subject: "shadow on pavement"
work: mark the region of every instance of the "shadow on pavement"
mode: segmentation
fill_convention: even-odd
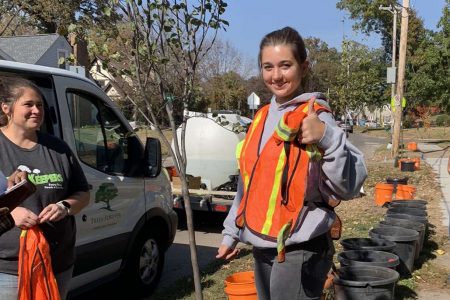
[[[196,231],[199,231],[211,233],[221,233],[223,228],[223,223],[227,215],[226,213],[214,212],[195,211],[193,214],[194,227]],[[177,214],[179,222],[178,229],[183,230],[187,230],[187,227],[185,211],[176,209]]]

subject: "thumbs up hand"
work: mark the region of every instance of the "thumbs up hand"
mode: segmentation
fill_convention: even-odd
[[[319,118],[316,112],[315,113],[314,105],[316,98],[312,97],[308,103],[308,109],[307,116],[303,120],[301,128],[301,132],[300,141],[303,144],[314,144],[320,141],[324,133],[325,129],[325,125]]]

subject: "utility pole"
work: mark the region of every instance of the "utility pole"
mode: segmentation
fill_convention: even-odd
[[[380,5],[379,8],[381,10],[385,10],[391,12],[393,15],[393,24],[392,45],[392,60],[391,58],[392,64],[391,62],[392,69],[394,73],[394,77],[395,77],[396,59],[396,54],[397,32],[397,16],[400,9],[401,11],[401,7],[397,6],[389,5],[391,6],[384,6]],[[395,94],[395,82],[391,82],[391,99],[394,98]]]
[[[409,0],[403,0],[402,10],[401,17],[401,32],[400,39],[399,60],[399,64],[397,80],[397,86],[395,98],[394,127],[392,141],[392,155],[396,161],[399,156],[399,149],[401,128],[402,114],[402,102],[404,90],[404,82],[405,74],[407,39],[408,27],[409,11],[408,13],[409,5]]]

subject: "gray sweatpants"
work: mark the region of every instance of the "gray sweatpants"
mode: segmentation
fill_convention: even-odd
[[[253,254],[255,261],[255,281],[259,300],[291,300],[320,299],[325,281],[328,273],[331,268],[334,251],[334,246],[328,232],[309,241],[295,245],[286,247],[286,260],[280,264],[277,259],[277,253],[276,249],[270,248],[253,248]]]

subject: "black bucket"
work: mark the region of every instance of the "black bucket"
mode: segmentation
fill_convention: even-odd
[[[389,207],[387,211],[387,214],[392,213],[406,214],[416,216],[426,217],[427,215],[427,211],[423,209],[413,208],[401,206],[396,206],[398,207]]]
[[[428,220],[426,216],[418,216],[402,213],[397,213],[389,212],[389,209],[385,217],[385,221],[386,220],[389,218],[400,219],[404,219],[416,222],[419,222],[425,225],[427,228]]]
[[[415,255],[415,260],[419,257],[421,250],[422,252],[425,235],[425,225],[421,223],[403,219],[399,219],[387,218],[389,219],[379,222],[380,227],[387,226],[395,226],[416,230],[419,234],[419,241],[417,244]]]
[[[395,242],[396,245],[392,252],[398,256],[400,260],[400,263],[397,269],[402,276],[408,276],[412,273],[414,266],[415,253],[416,249],[419,238],[419,233],[415,230],[394,226],[387,226],[383,227],[374,228],[369,231],[369,236],[376,238],[381,238],[389,240]]]
[[[348,238],[340,241],[340,244],[344,247],[344,251],[353,250],[367,250],[384,251],[391,252],[394,248],[396,246],[394,242],[385,239],[373,238]]]
[[[415,162],[413,161],[401,161],[401,171],[414,172],[415,170]]]
[[[387,207],[390,208],[398,208],[396,207],[404,208],[408,208],[417,209],[425,211],[427,210],[426,205],[418,203],[409,203],[408,201],[394,202],[390,201],[392,202],[387,203]]]
[[[395,178],[387,177],[386,179],[386,183],[393,184],[398,184],[407,185],[408,183],[408,179],[409,179],[408,177],[400,178]]]
[[[341,252],[337,255],[337,259],[340,263],[341,266],[374,266],[385,267],[395,269],[399,262],[399,258],[396,254],[388,252],[383,251],[365,250],[350,250]]]
[[[410,204],[422,205],[426,207],[426,206],[428,203],[428,201],[419,199],[394,199],[390,202],[393,203]]]
[[[336,275],[333,279],[336,300],[366,300],[395,299],[394,296],[395,285],[399,278],[398,272],[389,268],[373,266],[350,266],[346,267],[343,267],[338,270]]]

